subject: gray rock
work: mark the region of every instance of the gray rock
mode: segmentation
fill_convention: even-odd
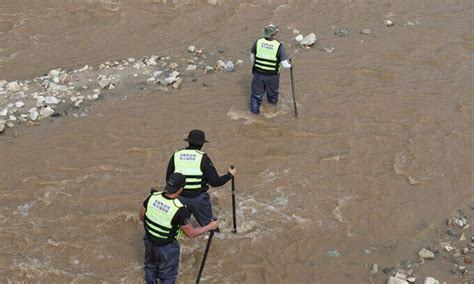
[[[233,62],[232,61],[228,61],[225,63],[224,70],[226,70],[228,72],[233,72],[235,70],[235,66]]]
[[[426,277],[424,280],[424,284],[440,284],[440,282],[434,278],[432,277]]]
[[[60,100],[58,98],[51,96],[46,96],[44,99],[44,103],[48,105],[56,105],[60,103]]]
[[[8,115],[8,111],[9,113],[8,109],[1,109],[0,112],[0,116],[4,116],[3,117]]]
[[[18,119],[13,115],[10,115],[9,117],[9,121],[14,122]]]
[[[48,85],[48,90],[51,94],[51,92],[56,93],[65,92],[69,89],[65,86],[56,84],[57,83],[50,82]]]
[[[6,84],[6,90],[9,92],[17,92],[21,90],[20,86],[19,85],[16,81],[12,81],[14,82],[10,82]]]
[[[36,121],[38,118],[40,114],[38,112],[36,108],[33,108],[29,110],[30,115],[29,116],[32,121]]]
[[[4,120],[0,120],[0,133],[3,133],[5,129],[6,125],[6,121]]]
[[[54,113],[54,111],[51,107],[47,106],[47,107],[41,109],[40,111],[40,115],[44,118],[46,118],[50,116]]]
[[[418,256],[423,259],[434,259],[435,257],[434,253],[429,250],[428,250],[424,248],[423,248],[418,252]]]
[[[187,65],[186,71],[187,69],[187,71],[196,70],[197,69],[197,65]]]
[[[154,71],[153,73],[153,77],[157,78],[163,74],[163,71]]]
[[[366,35],[370,35],[372,31],[370,29],[366,28],[364,30],[363,28],[360,32],[361,34]]]
[[[211,66],[206,66],[205,69],[205,73],[211,73],[215,71],[215,68]]]
[[[26,104],[22,101],[18,101],[16,102],[15,103],[15,107],[20,108],[24,106]]]
[[[102,89],[104,89],[108,87],[112,82],[112,80],[106,77],[102,77],[98,83],[99,87]]]
[[[6,126],[9,128],[13,128],[15,125],[13,122],[9,121],[7,121]]]
[[[189,46],[187,50],[192,53],[194,53],[196,49],[196,47],[192,45],[190,46]]]
[[[315,34],[313,33],[311,33],[305,37],[299,42],[301,46],[311,46],[316,42],[317,38]]]
[[[387,284],[410,284],[405,280],[394,277],[390,277],[387,282]]]
[[[335,250],[331,250],[326,253],[327,256],[332,257],[336,257],[340,256],[340,254],[337,249],[333,249]]]
[[[373,264],[371,269],[370,272],[372,274],[377,274],[378,272],[379,266],[377,264]]]
[[[335,32],[335,35],[340,36],[338,37],[343,37],[349,34],[349,30],[345,27],[343,26],[339,31]]]

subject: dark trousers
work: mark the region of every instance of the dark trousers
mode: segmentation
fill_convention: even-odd
[[[200,226],[204,226],[208,224],[213,220],[212,207],[210,201],[210,196],[206,191],[196,197],[192,198],[181,196],[177,198],[185,205],[186,205],[189,210],[195,218],[200,225]]]
[[[158,246],[154,244],[149,235],[145,233],[144,239],[145,249],[145,259],[144,263],[145,277],[146,284],[154,284],[158,283],[165,284],[175,284],[178,273],[179,263],[180,247],[178,241],[176,240],[172,243],[162,246]],[[158,278],[161,282],[156,282]]]
[[[260,110],[260,105],[262,102],[266,93],[268,103],[277,104],[278,100],[279,92],[279,74],[273,75],[264,75],[257,73],[253,73],[252,86],[251,96],[250,101],[250,108],[251,112],[255,114],[259,114]]]

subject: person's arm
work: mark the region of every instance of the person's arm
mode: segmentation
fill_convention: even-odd
[[[172,174],[173,174],[175,170],[174,159],[174,155],[172,155],[169,161],[167,169],[166,178],[165,183],[169,178]]]
[[[142,222],[144,222],[144,220],[146,209],[145,207],[142,207],[139,212],[139,217]]]
[[[174,221],[178,223],[178,224],[184,233],[188,238],[193,238],[198,236],[208,231],[216,229],[218,226],[218,221],[213,221],[207,225],[203,227],[193,227],[193,226],[190,221],[191,214],[189,210],[185,205],[184,207],[180,208],[177,213],[176,216],[177,220]]]
[[[229,169],[228,173],[222,176],[219,176],[212,162],[206,154],[203,158],[203,166],[202,164],[205,181],[206,180],[212,187],[218,187],[223,185],[229,181],[233,176],[231,172],[235,173],[235,169]]]
[[[187,224],[183,226],[181,226],[181,228],[185,235],[189,238],[193,238],[203,234],[209,231],[217,229],[218,225],[218,221],[213,221],[207,225],[203,227],[196,227],[196,228],[190,223]]]
[[[280,64],[281,64],[283,68],[288,69],[292,67],[291,65],[288,61],[288,59],[285,48],[283,44],[280,44],[278,51],[277,57],[280,58]]]
[[[256,41],[255,41],[251,49],[250,57],[250,61],[253,66],[253,64],[255,59],[256,49]]]
[[[144,222],[144,220],[145,214],[149,199],[150,199],[151,195],[151,193],[144,201],[142,207],[139,212],[139,217],[142,222]]]

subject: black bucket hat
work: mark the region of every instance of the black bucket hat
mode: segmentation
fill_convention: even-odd
[[[169,193],[176,193],[180,188],[184,188],[184,187],[186,183],[186,179],[184,175],[178,172],[174,172],[169,178],[165,187],[166,192]]]
[[[184,139],[184,141],[186,141],[194,145],[202,145],[209,142],[205,139],[205,135],[204,131],[196,129],[192,130],[191,130],[188,135],[188,138]]]

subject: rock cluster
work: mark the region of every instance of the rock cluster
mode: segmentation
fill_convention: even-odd
[[[472,272],[473,267],[474,239],[473,231],[468,229],[472,228],[470,220],[474,215],[474,206],[468,209],[471,217],[468,217],[465,210],[458,210],[446,221],[444,234],[440,235],[437,240],[432,242],[431,246],[421,248],[418,252],[418,261],[405,261],[394,267],[387,267],[382,270],[387,274],[392,274],[387,281],[388,284],[401,284],[416,283],[416,277],[417,271],[423,270],[423,264],[427,261],[433,261],[443,263],[447,271],[451,271],[452,274],[460,278],[460,282],[471,283],[468,281],[474,281],[474,275]],[[446,283],[438,280],[433,277],[425,277],[422,283],[427,284],[437,284]],[[376,274],[379,268],[374,264],[370,270],[370,274]]]
[[[220,59],[212,52],[207,52],[190,45],[187,50],[191,55],[191,59],[183,56],[161,56],[153,55],[140,58],[130,58],[122,59],[111,62],[105,62],[96,67],[88,65],[76,69],[66,70],[58,68],[50,70],[46,75],[23,81],[12,81],[0,80],[0,133],[18,124],[41,121],[49,117],[55,117],[76,112],[83,112],[86,107],[103,96],[121,93],[120,87],[138,85],[140,90],[154,87],[158,90],[168,91],[168,87],[175,89],[181,88],[185,78],[189,76],[189,81],[196,81],[195,77],[196,71],[206,74],[218,71],[231,72],[235,71],[236,67],[243,64],[242,60],[235,61]]]

